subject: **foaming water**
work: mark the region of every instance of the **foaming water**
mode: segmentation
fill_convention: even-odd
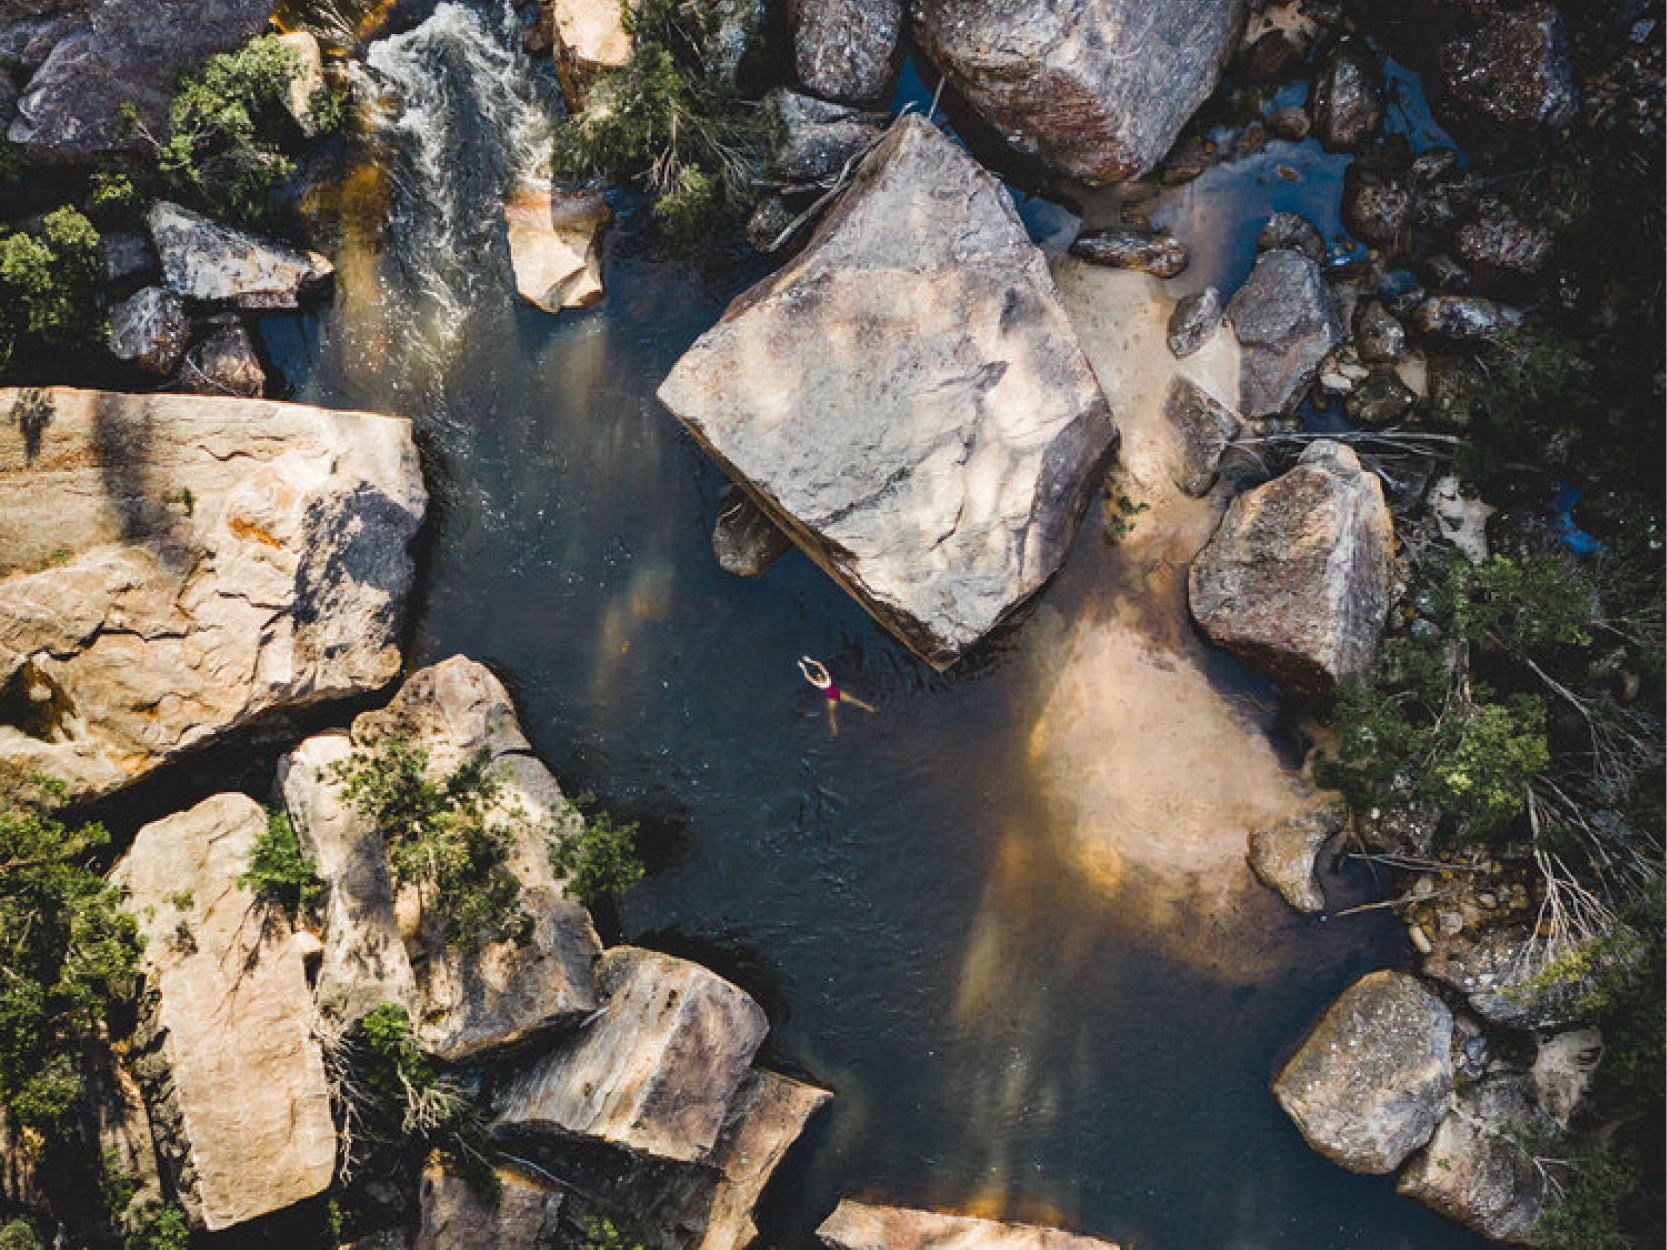
[[[338,299],[330,315],[268,334],[302,400],[410,414],[430,446],[439,503],[410,658],[415,665],[463,652],[493,665],[511,684],[529,736],[571,791],[593,790],[621,818],[641,820],[653,872],[620,906],[625,937],[703,959],[759,997],[772,1018],[767,1060],[833,1087],[838,1098],[783,1169],[764,1217],[770,1244],[799,1248],[840,1195],[1061,1222],[1152,1250],[1218,1246],[1456,1250],[1481,1243],[1394,1194],[1387,1180],[1349,1176],[1311,1153],[1268,1097],[1267,1080],[1322,1006],[1356,975],[1396,958],[1394,926],[1377,913],[1317,925],[1240,886],[1245,822],[1286,803],[1290,775],[1271,688],[1194,640],[1181,602],[1184,565],[1212,526],[1217,504],[1161,496],[1164,438],[1150,401],[1168,375],[1124,370],[1115,404],[1131,472],[1157,485],[1130,541],[1107,544],[1091,514],[1065,571],[1030,610],[947,676],[923,667],[797,552],[749,582],[721,574],[708,547],[724,479],[653,398],[670,365],[761,271],[756,263],[651,261],[614,232],[598,309],[549,317],[517,302],[495,217],[521,147],[474,112],[507,107],[499,78],[517,58],[502,26],[449,2],[372,65],[415,98],[385,131],[381,163],[357,166],[317,211],[338,215]],[[1115,352],[1149,355],[1156,296],[1140,317],[1094,317],[1114,303],[1093,275],[1059,276],[1091,357],[1108,375]],[[792,666],[809,652],[879,710],[828,735],[821,702]],[[1219,908],[1217,886],[1245,906]],[[454,320],[430,324],[446,299]]]

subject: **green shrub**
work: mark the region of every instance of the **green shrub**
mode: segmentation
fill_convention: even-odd
[[[594,907],[605,899],[626,892],[644,876],[644,867],[635,852],[636,822],[617,824],[607,812],[597,812],[582,825],[551,831],[549,842],[551,864],[557,874],[565,879],[568,892],[586,907]]]
[[[1628,1250],[1636,1243],[1623,1232],[1618,1216],[1623,1202],[1637,1186],[1637,1170],[1616,1160],[1595,1144],[1581,1144],[1555,1169],[1561,1198],[1547,1205],[1532,1229],[1533,1244],[1547,1250]]]
[[[585,1217],[582,1224],[583,1239],[582,1250],[643,1250],[642,1242],[624,1231],[612,1218],[592,1214]]]
[[[1460,447],[1456,467],[1467,480],[1482,481],[1508,463],[1550,454],[1559,456],[1559,430],[1578,425],[1592,405],[1591,379],[1594,369],[1580,345],[1544,322],[1528,321],[1503,333],[1478,350],[1470,377],[1473,387],[1465,399],[1470,425],[1467,442]]]
[[[64,206],[46,215],[36,229],[0,236],[0,374],[4,372],[18,347],[71,347],[94,338],[101,323],[95,312],[96,291],[102,268],[98,234],[90,222],[73,207]]]
[[[585,110],[557,129],[553,149],[553,172],[571,179],[600,178],[641,183],[655,199],[654,217],[664,232],[676,242],[691,243],[715,223],[741,216],[756,203],[761,174],[779,137],[780,121],[769,106],[744,99],[730,81],[708,69],[720,18],[719,5],[689,5],[678,0],[624,0],[623,20],[635,43],[627,64],[598,74]]]
[[[44,1245],[34,1227],[24,1219],[18,1218],[10,1220],[0,1227],[0,1250],[44,1250]]]
[[[372,821],[386,840],[395,881],[417,885],[425,908],[435,910],[447,944],[468,952],[491,940],[525,941],[534,925],[520,901],[520,885],[506,863],[524,813],[493,813],[502,785],[491,773],[490,757],[484,750],[437,781],[431,777],[427,753],[403,737],[390,737],[368,750],[361,750],[332,766],[328,775],[343,784],[344,797],[359,813]]]
[[[131,178],[124,174],[105,172],[93,173],[89,182],[87,204],[88,212],[103,219],[128,214],[137,207],[139,202],[139,193]]]
[[[239,877],[238,885],[252,890],[263,899],[285,908],[293,914],[310,913],[316,906],[324,888],[316,875],[316,862],[303,851],[289,819],[285,813],[272,809],[268,814],[266,830],[258,837],[249,854],[247,870]]]
[[[50,1134],[68,1113],[83,1088],[75,1059],[78,1048],[106,1016],[115,986],[133,976],[140,947],[136,922],[121,910],[119,892],[85,864],[90,856],[108,844],[108,833],[96,823],[68,829],[47,810],[0,800],[0,1099],[22,1125]]]
[[[123,1239],[123,1250],[189,1250],[190,1230],[184,1211],[174,1203],[166,1203],[138,1219]]]

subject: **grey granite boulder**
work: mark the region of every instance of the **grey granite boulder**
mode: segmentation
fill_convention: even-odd
[[[242,794],[222,794],[142,829],[112,877],[126,892],[145,940],[140,970],[140,1021],[128,1058],[145,1092],[158,1147],[176,1193],[193,1225],[212,1231],[230,1228],[310,1198],[326,1189],[335,1170],[336,1138],[322,1052],[312,1029],[312,1003],[301,955],[286,917],[239,883],[256,840],[267,828],[266,812]]]
[[[899,119],[796,259],[736,300],[720,322],[689,349],[660,388],[659,398],[784,531],[885,625],[934,665],[948,666],[1047,581],[1061,562],[1116,436],[1111,414],[1063,310],[1042,255],[1029,240],[1005,189],[930,123],[913,114]]]
[[[741,577],[756,577],[792,546],[791,542],[765,513],[744,494],[732,491],[720,512],[712,534],[713,551],[719,565],[725,572]]]
[[[1539,978],[1535,975],[1545,958],[1543,947],[1536,961],[1537,940],[1527,924],[1506,922],[1451,935],[1439,935],[1421,968],[1425,975],[1464,995],[1469,1007],[1487,1023],[1507,1028],[1540,1029],[1563,1027],[1580,1020],[1579,1003],[1605,969],[1595,967],[1585,978]],[[1599,949],[1592,951],[1602,961],[1621,957]]]
[[[1322,360],[1345,336],[1334,298],[1316,262],[1299,252],[1282,248],[1262,252],[1245,284],[1232,297],[1226,311],[1242,345],[1241,408],[1246,417],[1277,415],[1295,406],[1317,374]]]
[[[491,1198],[435,1158],[423,1168],[419,1189],[420,1222],[411,1250],[539,1250],[560,1244],[558,1220],[563,1203],[562,1193],[515,1170],[501,1167],[496,1170],[498,1193]]]
[[[165,377],[178,365],[190,339],[191,327],[180,298],[162,287],[146,287],[110,309],[108,345],[113,356],[153,374]]]
[[[781,120],[782,137],[771,158],[771,176],[788,185],[829,185],[881,138],[890,119],[884,114],[835,103],[779,88],[768,97]]]
[[[807,92],[831,101],[854,104],[883,104],[892,91],[900,63],[899,43],[905,7],[902,0],[789,0],[787,8],[796,77]]]
[[[1119,1250],[1114,1243],[1049,1227],[999,1222],[992,1220],[920,1210],[869,1205],[845,1199],[817,1230],[817,1237],[831,1250]]]
[[[1024,0],[917,0],[911,13],[917,44],[969,104],[1003,136],[1063,174],[1097,185],[1121,181],[1147,173],[1163,158],[1192,114],[1213,91],[1225,60],[1233,51],[1245,15],[1242,0]]]
[[[61,778],[78,799],[106,794],[264,714],[375,690],[398,674],[399,641],[414,571],[409,547],[427,504],[409,424],[398,418],[259,401],[80,390],[0,390],[0,684],[17,683],[0,724],[0,785],[20,788],[37,771]]]
[[[1212,642],[1234,652],[1301,691],[1326,695],[1340,680],[1369,670],[1389,610],[1394,524],[1377,477],[1362,468],[1354,452],[1342,444],[1323,440],[1311,444],[1287,474],[1235,498],[1215,535],[1190,566],[1189,601],[1193,616]]]
[[[321,290],[335,273],[329,261],[318,253],[302,251],[220,223],[164,200],[150,207],[145,218],[161,262],[166,285],[178,295],[200,301],[250,310],[291,310]]]
[[[1172,355],[1179,359],[1184,359],[1197,353],[1215,334],[1221,326],[1223,308],[1220,293],[1216,287],[1210,286],[1200,292],[1182,297],[1175,305],[1166,327],[1166,341]]]
[[[267,378],[248,329],[234,313],[210,319],[206,335],[187,352],[178,380],[178,389],[190,393],[258,398],[264,394]]]
[[[1176,377],[1166,394],[1163,411],[1180,452],[1170,472],[1176,486],[1189,496],[1200,497],[1207,493],[1214,482],[1221,456],[1240,428],[1240,418],[1189,378]]]
[[[763,1010],[741,990],[697,964],[648,950],[620,946],[604,952],[597,969],[597,985],[606,1005],[601,1015],[513,1076],[501,1099],[494,1131],[582,1136],[652,1158],[687,1163],[705,1158],[714,1147],[767,1028]]]
[[[1414,977],[1385,969],[1368,974],[1342,992],[1272,1083],[1274,1096],[1311,1146],[1350,1171],[1379,1174],[1391,1172],[1429,1139],[1446,1112],[1453,1085],[1451,1042],[1454,1025],[1450,1010]]]
[[[1372,144],[1383,124],[1386,108],[1383,77],[1376,57],[1364,44],[1346,41],[1336,46],[1323,60],[1315,81],[1311,106],[1314,134],[1328,152],[1358,151]]]
[[[449,1062],[462,1061],[572,1025],[598,1005],[591,973],[600,948],[586,909],[567,896],[549,861],[544,830],[580,820],[547,769],[532,755],[504,685],[479,663],[458,656],[413,674],[386,708],[356,718],[350,741],[337,733],[307,740],[280,768],[285,801],[298,834],[315,854],[325,886],[323,953],[316,987],[324,1014],[346,1025],[385,1000],[404,1005],[424,1046]],[[344,803],[331,766],[354,748],[368,748],[395,735],[424,750],[436,779],[482,752],[502,790],[494,815],[514,836],[509,864],[534,927],[524,942],[492,941],[466,953],[447,943],[434,908],[425,908],[413,887],[394,888],[382,835]]]
[[[1443,108],[1462,117],[1472,116],[1515,129],[1539,127],[1556,130],[1574,119],[1579,105],[1569,40],[1560,11],[1545,0],[1537,0],[1518,9],[1487,9],[1476,28],[1454,35],[1441,46],[1438,56]]]

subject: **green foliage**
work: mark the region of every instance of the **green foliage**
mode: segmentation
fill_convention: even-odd
[[[1481,349],[1475,360],[1476,372],[1469,375],[1475,385],[1464,401],[1469,410],[1469,436],[1455,463],[1462,477],[1480,482],[1505,465],[1557,451],[1561,430],[1578,420],[1590,405],[1593,368],[1579,345],[1544,322],[1527,321],[1504,332]]]
[[[644,1250],[641,1241],[629,1235],[611,1218],[597,1215],[586,1215],[582,1225],[583,1235],[582,1250]]]
[[[551,831],[549,845],[552,867],[566,882],[569,893],[587,907],[594,907],[606,898],[624,893],[642,879],[645,870],[635,851],[637,828],[636,822],[617,824],[607,812],[597,812],[583,824]]]
[[[558,129],[553,146],[553,171],[562,178],[640,181],[655,199],[654,216],[667,237],[690,244],[716,223],[741,216],[758,201],[758,182],[780,135],[780,120],[769,106],[744,99],[729,81],[708,69],[720,18],[719,6],[686,4],[678,0],[624,0],[623,21],[635,44],[627,64],[601,73],[591,88],[587,108]]]
[[[139,205],[139,193],[131,178],[123,174],[107,172],[93,173],[89,183],[87,202],[88,212],[103,219],[119,216],[132,211]]]
[[[447,944],[468,952],[491,940],[525,941],[534,925],[520,901],[520,885],[506,864],[523,812],[494,813],[503,788],[491,771],[489,755],[484,750],[439,780],[432,779],[427,753],[404,738],[391,737],[332,766],[329,775],[343,784],[344,797],[360,814],[373,821],[386,840],[395,880],[418,886],[426,908],[436,909]]]
[[[346,91],[326,86],[317,87],[308,97],[308,116],[314,133],[320,135],[331,134],[341,129],[349,115],[350,94]]]
[[[311,912],[318,903],[323,887],[317,876],[315,861],[303,851],[289,819],[285,813],[272,809],[268,813],[267,828],[257,839],[249,854],[248,868],[239,878],[239,885],[252,890],[263,899],[283,907],[293,914]]]
[[[1146,502],[1137,503],[1121,491],[1109,494],[1104,503],[1104,535],[1107,541],[1114,544],[1124,541],[1134,530],[1136,517],[1150,509]]]
[[[1618,1217],[1623,1204],[1637,1185],[1636,1169],[1619,1162],[1595,1144],[1581,1144],[1557,1170],[1561,1199],[1548,1205],[1532,1228],[1533,1244],[1547,1250],[1627,1250],[1635,1244],[1623,1231]]]
[[[219,218],[258,223],[270,216],[270,192],[293,174],[295,166],[279,142],[289,123],[284,104],[290,80],[299,71],[298,57],[275,36],[260,36],[235,52],[210,56],[198,70],[182,77],[171,103],[166,136],[149,135],[131,108],[125,116],[153,146],[159,172],[172,191]]]
[[[70,347],[93,338],[100,323],[93,311],[96,289],[101,272],[99,235],[90,222],[72,207],[64,206],[46,215],[35,229],[0,236],[0,373],[4,372],[18,347]]]
[[[108,843],[108,833],[97,824],[68,828],[46,810],[0,800],[0,1099],[22,1125],[50,1133],[71,1109],[83,1086],[72,1056],[106,1015],[114,986],[133,976],[140,947],[136,922],[122,911],[118,891],[85,865],[89,857]]]
[[[22,1218],[10,1220],[0,1227],[0,1250],[45,1250],[44,1245],[34,1227]]]
[[[190,1239],[190,1228],[183,1209],[172,1203],[166,1203],[147,1213],[136,1221],[123,1239],[123,1250],[188,1250]]]

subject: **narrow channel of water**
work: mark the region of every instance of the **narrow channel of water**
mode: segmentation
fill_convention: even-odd
[[[838,1099],[784,1168],[765,1217],[775,1240],[798,1247],[840,1194],[1063,1223],[1149,1250],[1238,1247],[1459,1249],[1484,1244],[1394,1193],[1388,1179],[1352,1177],[1309,1151],[1266,1092],[1271,1074],[1326,1003],[1355,976],[1403,957],[1393,924],[1379,914],[1304,922],[1246,883],[1243,821],[1285,803],[1292,752],[1274,689],[1198,644],[1185,620],[1180,573],[1209,512],[1155,509],[1130,542],[1109,544],[1091,513],[1067,569],[1025,616],[948,676],[921,666],[797,552],[749,583],[720,573],[707,543],[724,481],[652,395],[676,357],[760,271],[756,261],[655,261],[616,231],[600,308],[552,318],[516,301],[496,207],[507,181],[538,153],[542,107],[500,24],[448,0],[423,24],[372,48],[367,69],[389,112],[377,153],[311,206],[332,237],[340,275],[335,307],[320,315],[268,323],[267,343],[301,400],[409,414],[428,442],[437,509],[411,663],[465,653],[492,664],[512,685],[529,735],[566,785],[643,824],[655,871],[621,908],[626,938],[707,961],[761,998],[773,1022],[768,1059],[833,1087]],[[834,738],[792,661],[809,652],[879,711],[847,714]],[[1076,275],[1066,293],[1091,305],[1093,276]],[[1116,326],[1092,352],[1118,350]]]

